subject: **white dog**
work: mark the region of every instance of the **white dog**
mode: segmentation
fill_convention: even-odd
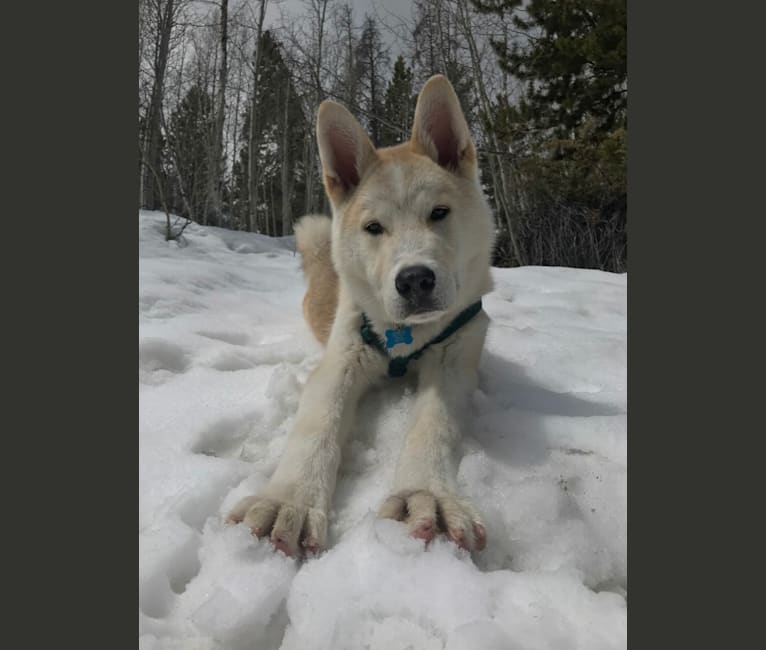
[[[297,245],[303,257],[308,289],[302,307],[312,331],[326,347],[324,357],[307,382],[283,457],[263,493],[240,500],[226,520],[245,523],[257,537],[269,535],[273,544],[288,555],[319,551],[326,544],[327,522],[343,447],[353,424],[357,402],[366,389],[407,373],[418,373],[415,424],[406,436],[390,497],[380,506],[380,516],[405,522],[413,536],[429,541],[440,531],[468,550],[482,550],[487,536],[478,512],[457,493],[455,448],[461,434],[461,418],[469,411],[469,399],[477,384],[477,370],[489,320],[481,306],[481,297],[491,290],[490,261],[494,230],[493,219],[479,184],[476,152],[456,94],[446,77],[439,75],[427,81],[418,98],[410,142],[376,150],[355,118],[342,105],[326,100],[318,110],[317,133],[325,188],[332,207],[332,217],[305,216],[296,228]]]

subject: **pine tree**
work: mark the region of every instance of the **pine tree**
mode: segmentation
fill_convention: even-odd
[[[248,179],[250,119],[251,106],[255,105],[259,115],[255,140],[258,144],[256,159],[258,172],[257,230],[273,235],[289,234],[290,224],[284,224],[286,214],[300,214],[305,197],[305,174],[302,166],[301,153],[306,135],[305,120],[290,71],[282,55],[280,43],[269,30],[262,34],[262,47],[255,101],[248,104],[242,119],[242,146],[239,159],[233,171],[233,202],[235,214],[243,221],[249,209]],[[289,172],[285,176],[285,166]]]
[[[509,45],[495,39],[492,43],[502,68],[527,84],[525,102],[538,128],[554,128],[562,135],[581,126],[587,119],[594,120],[595,131],[603,133],[626,126],[627,86],[627,27],[626,0],[530,0],[520,12],[522,0],[471,0],[482,11],[490,11],[508,18],[516,29],[530,35],[526,43],[516,41]]]
[[[199,84],[195,84],[189,90],[171,115],[169,126],[168,145],[173,151],[171,159],[177,168],[174,175],[177,184],[182,183],[173,194],[173,208],[185,216],[197,219],[203,214],[206,200],[206,185],[209,159],[208,152],[210,135],[215,121],[212,97],[203,90]],[[181,192],[186,196],[192,214],[187,214],[180,198]]]
[[[335,15],[335,30],[339,38],[339,71],[332,88],[332,94],[355,115],[359,112],[356,103],[358,101],[359,77],[360,70],[357,64],[357,52],[358,40],[355,35],[356,28],[354,22],[353,7],[347,3],[340,6]]]
[[[384,98],[385,78],[384,74],[389,64],[388,49],[384,46],[380,32],[374,18],[367,16],[364,22],[362,31],[356,51],[357,78],[359,82],[361,99],[359,103],[363,119],[366,124],[372,141],[375,146],[380,146],[381,140],[381,124],[380,119],[384,111]]]
[[[511,43],[492,41],[500,67],[525,83],[521,98],[497,95],[490,121],[501,149],[512,152],[505,162],[513,171],[515,192],[514,203],[522,249],[527,263],[596,268],[619,272],[627,269],[627,207],[626,138],[627,134],[626,15],[625,0],[531,0],[522,6],[521,0],[470,0],[482,11],[496,13],[521,36]]]
[[[381,130],[381,146],[387,146],[394,145],[406,141],[409,137],[409,132],[413,119],[417,96],[413,92],[413,72],[405,63],[404,58],[400,55],[395,62],[393,74],[386,91],[384,107],[384,123]]]

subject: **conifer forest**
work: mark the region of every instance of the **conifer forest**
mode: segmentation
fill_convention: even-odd
[[[381,0],[364,3],[334,0],[139,0],[138,86],[139,96],[138,133],[139,207],[168,213],[167,239],[178,237],[187,222],[280,236],[291,235],[294,222],[304,214],[330,211],[324,193],[314,128],[317,108],[324,99],[335,99],[352,111],[378,148],[409,140],[417,93],[428,78],[440,72],[450,79],[459,97],[479,154],[482,184],[495,216],[498,237],[493,262],[497,266],[544,265],[627,272],[627,0],[415,0],[390,6]]]

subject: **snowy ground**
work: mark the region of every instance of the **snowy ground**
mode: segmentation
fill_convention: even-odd
[[[459,475],[461,487],[486,517],[489,547],[474,557],[439,538],[427,548],[404,534],[402,523],[375,520],[374,513],[387,492],[412,403],[411,385],[394,384],[364,401],[339,477],[327,553],[300,564],[252,538],[243,526],[223,526],[221,516],[239,497],[259,490],[274,469],[292,421],[303,384],[322,353],[300,317],[303,286],[299,258],[292,253],[292,241],[197,226],[187,227],[185,248],[162,238],[163,214],[140,213],[139,390],[140,400],[139,631],[141,648],[251,648],[257,650],[430,649],[466,650],[609,649],[626,648],[627,542],[626,495],[626,277],[595,271],[547,268],[495,269],[496,290],[483,301],[492,321]]]

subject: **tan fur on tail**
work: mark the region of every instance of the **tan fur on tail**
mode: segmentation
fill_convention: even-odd
[[[307,289],[303,302],[303,314],[312,332],[322,344],[326,344],[334,319],[338,301],[338,277],[331,260],[331,218],[321,215],[305,215],[295,226],[296,246],[302,257],[304,274],[307,282]]]

